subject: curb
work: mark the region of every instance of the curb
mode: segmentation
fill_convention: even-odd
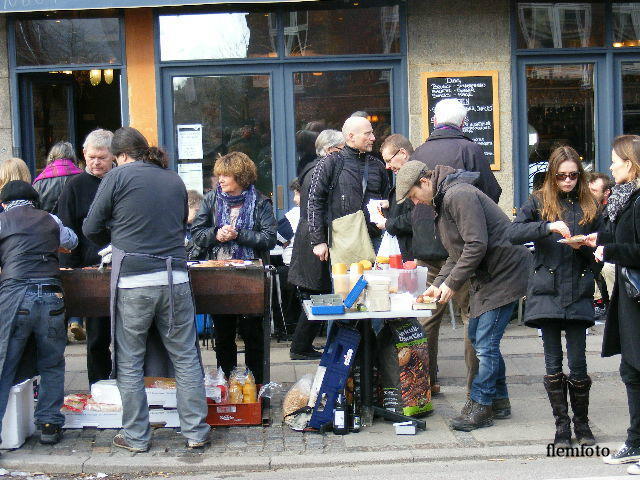
[[[407,463],[427,463],[441,461],[483,460],[494,461],[511,458],[538,458],[547,456],[546,444],[480,447],[431,448],[357,452],[350,452],[342,457],[327,454],[238,457],[222,457],[214,455],[184,456],[145,456],[132,454],[131,456],[112,456],[106,455],[78,457],[58,455],[26,455],[22,453],[9,452],[0,456],[0,467],[13,470],[32,471],[42,471],[48,473],[66,473],[70,474],[103,472],[108,474],[127,473],[180,473],[269,471],[307,468],[357,466],[361,465]],[[601,449],[605,447],[614,452],[618,445],[613,443],[598,444]]]

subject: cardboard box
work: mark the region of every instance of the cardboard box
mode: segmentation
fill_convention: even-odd
[[[74,429],[88,427],[92,427],[102,429],[113,429],[122,428],[122,412],[108,412],[88,411],[76,412],[65,412],[65,423],[63,428],[68,429]],[[177,410],[159,409],[149,409],[149,420],[152,425],[162,425],[167,428],[179,428],[180,424]]]
[[[0,449],[15,449],[21,447],[29,436],[35,434],[34,412],[33,379],[29,379],[11,388],[7,405],[2,424],[2,442],[0,445]]]
[[[157,388],[152,386],[156,381],[161,380],[171,381],[175,382],[175,379],[171,378],[153,377],[145,377],[144,381],[145,383],[145,389],[149,406],[157,406],[166,409],[177,408],[177,397],[175,388]]]

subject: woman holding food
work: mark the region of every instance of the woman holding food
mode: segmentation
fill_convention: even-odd
[[[626,388],[630,421],[625,442],[616,452],[602,459],[609,464],[620,464],[640,461],[640,343],[638,339],[640,335],[640,305],[627,289],[623,268],[636,269],[640,268],[640,200],[640,135],[624,135],[616,138],[613,143],[612,158],[610,169],[616,184],[609,199],[604,213],[605,221],[604,227],[597,233],[589,235],[585,243],[596,248],[595,255],[600,260],[615,264],[615,285],[611,295],[603,339],[602,356],[606,357],[621,354],[620,375]],[[640,464],[636,463],[627,470],[629,474],[640,474]]]
[[[533,268],[529,280],[524,321],[527,326],[541,329],[546,371],[543,382],[549,398],[556,424],[555,445],[561,447],[571,447],[571,423],[568,412],[567,389],[574,416],[573,420],[576,439],[582,445],[595,445],[595,440],[588,424],[588,409],[591,380],[587,373],[586,354],[586,329],[594,325],[593,295],[594,291],[594,269],[598,269],[593,255],[594,249],[579,243],[590,232],[597,231],[600,221],[600,213],[596,202],[589,189],[588,181],[578,153],[570,146],[561,146],[552,152],[544,182],[541,188],[533,193],[520,209],[512,226],[510,236],[513,243],[522,244],[533,241],[535,246]],[[567,356],[570,375],[566,376],[562,371],[563,357],[561,337],[564,330],[566,340]]]
[[[257,170],[255,164],[246,154],[239,152],[232,152],[216,160],[213,174],[218,177],[218,186],[204,197],[200,208],[192,224],[192,238],[194,243],[207,251],[209,259],[216,260],[240,259],[244,260],[261,259],[265,265],[269,263],[269,252],[276,244],[277,223],[275,219],[271,200],[255,189]],[[264,345],[262,321],[261,317],[249,317],[234,315],[223,315],[214,317],[214,328],[217,363],[228,377],[237,363],[236,331],[238,330],[245,343],[245,364],[252,372],[257,383],[262,383],[263,373]]]

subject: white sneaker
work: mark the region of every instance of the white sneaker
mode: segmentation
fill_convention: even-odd
[[[627,468],[627,473],[633,475],[640,475],[640,461],[639,463],[635,463]]]

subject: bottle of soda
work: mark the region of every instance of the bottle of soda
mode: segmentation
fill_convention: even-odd
[[[333,433],[337,435],[344,435],[348,433],[346,400],[345,398],[344,389],[337,396],[334,408],[333,421]]]

